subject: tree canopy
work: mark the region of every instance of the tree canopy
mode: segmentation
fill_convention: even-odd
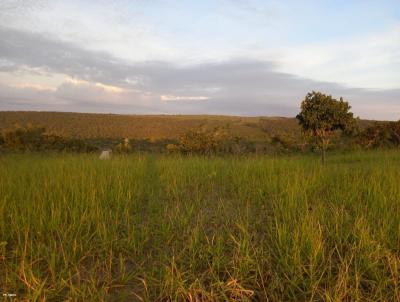
[[[346,131],[354,128],[355,120],[352,112],[350,112],[351,107],[348,103],[344,101],[342,97],[338,100],[334,99],[331,95],[326,95],[319,92],[313,91],[307,94],[301,105],[301,112],[296,117],[305,133],[317,139],[317,144],[322,150],[322,160],[325,161],[325,152],[329,145],[331,139],[337,130]]]

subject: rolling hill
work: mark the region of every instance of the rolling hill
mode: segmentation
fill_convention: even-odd
[[[36,126],[44,126],[48,131],[55,132],[72,137],[83,138],[118,138],[125,137],[133,139],[143,139],[147,138],[156,139],[175,139],[190,129],[198,127],[205,127],[209,128],[223,126],[229,128],[232,134],[252,140],[262,140],[269,136],[282,132],[295,134],[301,131],[294,118],[274,117],[250,117],[228,116],[194,115],[128,115],[106,114],[78,113],[53,112],[13,111],[5,111],[0,113],[0,129],[6,129],[13,128],[16,124],[25,125],[29,123]]]

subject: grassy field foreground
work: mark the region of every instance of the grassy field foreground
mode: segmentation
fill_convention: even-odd
[[[326,167],[321,167],[318,157],[311,156],[279,158],[192,158],[137,155],[116,157],[109,161],[101,161],[92,155],[9,155],[0,157],[0,293],[14,293],[17,300],[132,301],[353,301],[400,301],[400,156],[398,152],[381,151],[330,156]]]

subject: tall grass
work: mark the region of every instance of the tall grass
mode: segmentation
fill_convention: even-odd
[[[400,157],[398,152],[378,151],[331,156],[326,166],[321,166],[318,157],[304,156],[281,158],[250,157],[246,158],[193,158],[138,155],[116,157],[109,161],[100,161],[93,155],[8,155],[0,158],[0,293],[14,293],[17,300],[38,301],[253,301],[400,301]]]

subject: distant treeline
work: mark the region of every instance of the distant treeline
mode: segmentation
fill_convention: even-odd
[[[0,130],[0,151],[7,152],[35,152],[48,151],[71,152],[80,152],[84,153],[97,152],[104,149],[111,149],[116,152],[130,152],[134,151],[163,152],[167,144],[173,142],[169,139],[163,140],[141,139],[130,141],[126,139],[108,138],[81,138],[71,137],[64,134],[49,131],[44,127],[29,124],[22,126],[17,124],[12,129]]]
[[[315,151],[317,148],[312,139],[305,137],[301,132],[283,131],[268,136],[263,140],[252,140],[247,137],[235,135],[230,127],[218,126],[213,128],[205,127],[196,127],[187,131],[175,139],[156,139],[152,138],[144,139],[112,138],[80,138],[67,136],[59,133],[49,131],[45,128],[28,124],[23,126],[19,125],[0,131],[0,152],[33,152],[48,151],[71,152],[97,152],[103,149],[111,149],[115,152],[125,153],[138,152],[195,154],[203,155],[244,154],[254,153],[267,154]],[[331,148],[336,149],[351,149],[396,148],[400,147],[400,121],[396,122],[375,122],[364,128],[359,127],[352,133],[336,137]]]

